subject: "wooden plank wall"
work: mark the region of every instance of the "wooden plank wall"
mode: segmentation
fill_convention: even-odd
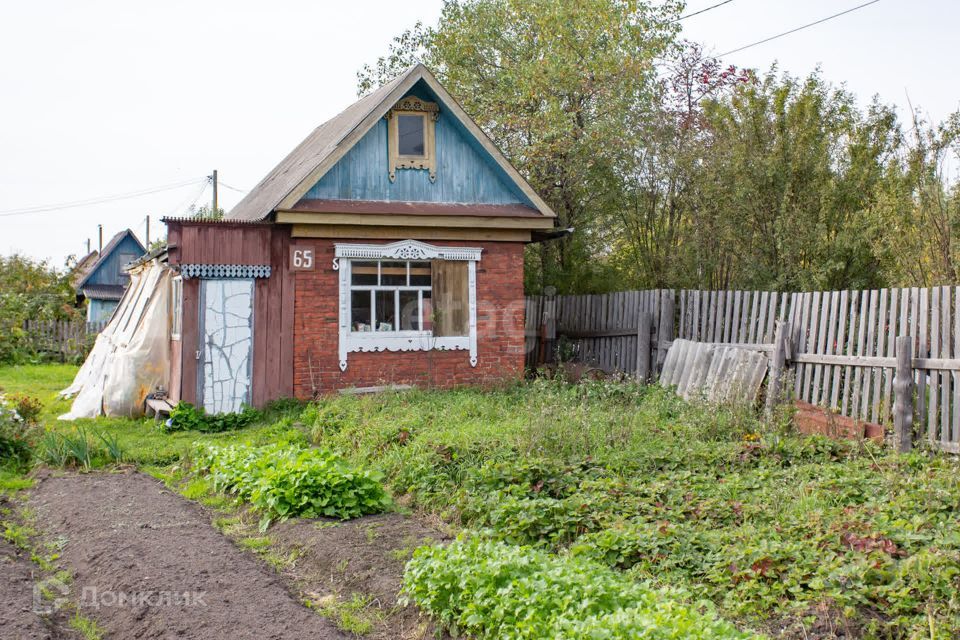
[[[843,415],[866,421],[890,424],[892,420],[892,388],[895,369],[895,338],[900,335],[912,336],[914,364],[913,375],[917,390],[916,424],[930,442],[946,450],[960,452],[960,293],[960,287],[939,287],[820,292],[792,294],[791,321],[794,327],[795,353],[794,395],[797,399],[835,409]]]
[[[575,360],[588,363],[607,372],[619,371],[633,373],[637,365],[637,335],[640,313],[646,311],[652,313],[654,330],[658,336],[662,296],[674,296],[673,290],[649,290],[644,291],[628,291],[597,295],[572,295],[555,297],[556,331],[558,338],[564,338],[561,349],[573,355]],[[538,353],[537,343],[543,310],[547,299],[543,296],[527,297],[526,306],[526,340],[528,365],[536,366]]]
[[[762,345],[768,352],[778,320],[789,320],[793,331],[794,354],[791,358],[794,398],[833,409],[844,416],[885,424],[892,423],[892,390],[895,367],[894,341],[899,334],[913,337],[914,377],[918,392],[916,423],[929,442],[945,450],[960,453],[960,286],[941,286],[930,288],[913,288],[790,293],[759,291],[734,291],[658,290],[557,297],[557,336],[570,342],[574,358],[608,371],[634,372],[636,364],[638,314],[642,310],[652,311],[658,336],[662,300],[673,295],[675,312],[673,333],[660,341],[678,338],[701,342]],[[542,296],[527,300],[527,333],[528,363],[536,363],[537,330],[544,303]]]
[[[86,356],[93,344],[96,335],[106,326],[107,322],[87,322],[79,318],[78,320],[26,320],[23,324],[25,341],[34,352],[50,355],[62,361],[71,361]]]

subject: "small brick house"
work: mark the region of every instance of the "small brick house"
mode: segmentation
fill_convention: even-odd
[[[487,383],[521,376],[524,360],[523,245],[553,235],[555,215],[426,68],[418,64],[317,128],[220,221],[168,219],[168,264],[173,270],[170,400],[195,402],[211,412],[236,411],[243,403],[257,406],[279,397],[309,398],[343,388],[403,384],[444,387]]]

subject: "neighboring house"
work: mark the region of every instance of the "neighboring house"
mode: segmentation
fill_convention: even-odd
[[[286,396],[305,398],[343,388],[403,384],[444,387],[518,379],[524,367],[523,245],[553,235],[555,214],[423,65],[417,65],[317,128],[228,213],[223,222],[168,218],[168,265],[180,274],[172,280],[170,399],[194,402],[213,412],[224,412]]]
[[[139,258],[145,253],[145,248],[129,228],[115,235],[107,244],[75,285],[79,299],[85,298],[87,302],[87,321],[98,323],[107,321],[117,305],[129,283],[129,278],[123,267]],[[93,252],[81,261],[86,263]]]
[[[82,300],[82,296],[77,288],[80,283],[95,263],[99,256],[98,250],[92,250],[77,262],[70,272],[69,279],[70,285],[78,292],[78,303]]]

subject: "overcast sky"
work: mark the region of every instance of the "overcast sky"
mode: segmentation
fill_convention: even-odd
[[[189,205],[209,203],[210,189],[200,192],[204,177],[217,167],[222,182],[221,205],[229,209],[242,195],[228,188],[249,189],[315,126],[355,100],[357,68],[384,52],[390,39],[418,19],[432,25],[440,14],[441,0],[355,0],[345,3],[275,0],[271,2],[180,0],[151,3],[114,0],[60,1],[2,2],[0,18],[0,254],[20,253],[61,263],[68,254],[83,254],[88,237],[96,247],[98,224],[103,224],[105,240],[128,226],[143,240],[145,215],[151,214],[153,235],[162,232],[159,217],[184,213]],[[728,63],[764,69],[777,59],[782,69],[804,76],[820,64],[827,80],[843,82],[865,102],[874,94],[905,108],[907,95],[936,119],[960,108],[960,93],[954,80],[960,76],[960,62],[953,46],[960,3],[943,0],[882,0],[875,4],[822,25],[724,58]],[[685,37],[704,43],[708,51],[719,54],[856,5],[865,0],[732,0],[728,4],[682,22]],[[150,190],[175,184],[182,186],[133,199],[27,215],[3,215],[16,210]],[[720,0],[688,0],[688,13],[715,4]]]

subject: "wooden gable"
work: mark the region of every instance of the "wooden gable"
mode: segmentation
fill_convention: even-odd
[[[388,122],[382,118],[306,193],[303,200],[357,200],[371,202],[420,202],[486,205],[523,205],[535,210],[534,205],[515,185],[502,169],[465,129],[462,125],[442,104],[435,123],[436,179],[432,182],[426,169],[397,171],[394,181],[389,176],[388,139]],[[421,80],[406,94],[434,102],[439,100]]]

